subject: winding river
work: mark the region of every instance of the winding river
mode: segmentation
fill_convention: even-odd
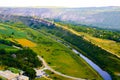
[[[72,51],[77,54],[79,54],[79,56],[87,62],[92,68],[98,72],[101,77],[105,80],[112,80],[112,79],[109,73],[103,70],[97,65],[89,59],[76,50],[77,49],[72,48]],[[63,44],[69,48],[71,48],[71,46],[60,40],[57,40],[57,42],[59,42]]]
[[[105,71],[103,70],[97,65],[89,59],[83,55],[75,49],[72,49],[73,52],[77,54],[79,54],[79,56],[85,60],[91,67],[99,73],[99,75],[101,75],[104,80],[112,80],[111,76]]]

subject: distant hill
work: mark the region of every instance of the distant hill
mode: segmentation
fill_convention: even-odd
[[[0,8],[0,14],[8,15],[12,15],[29,16],[36,16],[42,18],[48,18],[53,20],[57,20],[64,21],[73,22],[81,24],[85,24],[95,26],[97,26],[101,28],[113,29],[120,30],[120,7],[111,6],[109,7],[98,7],[82,8]]]

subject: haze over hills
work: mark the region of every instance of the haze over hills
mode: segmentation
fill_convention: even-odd
[[[72,22],[80,24],[84,24],[88,25],[97,26],[101,28],[113,29],[120,30],[120,7],[111,6],[109,7],[94,7],[86,8],[88,7],[84,8],[0,8],[0,14],[9,15],[13,15],[30,16],[36,16],[42,18],[47,18],[60,21],[65,21]]]
[[[81,79],[86,80],[86,79],[95,80],[120,80],[120,33],[120,7],[116,7],[110,6],[112,7],[102,7],[80,8],[26,8],[0,8],[0,58],[0,70],[7,70],[6,66],[11,67],[22,70],[26,73],[22,75],[28,76],[32,80],[42,80],[41,76],[45,78],[50,78],[54,80],[72,80],[70,79],[77,80]],[[45,71],[45,75],[38,74],[37,73],[36,69]],[[113,31],[111,30],[104,30],[106,29],[114,29]],[[115,30],[119,30],[118,32],[114,31]],[[99,28],[94,28],[96,27],[101,27]],[[49,77],[46,75],[50,75]],[[103,29],[100,28],[105,28]],[[1,80],[1,75],[0,79]]]

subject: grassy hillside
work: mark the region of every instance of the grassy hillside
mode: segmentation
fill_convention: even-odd
[[[87,40],[100,47],[117,56],[120,57],[120,47],[119,49],[120,45],[120,41],[119,43],[120,37],[120,33],[118,32],[114,32],[106,30],[100,29],[92,28],[85,26],[77,26],[70,24],[68,24],[58,23],[61,24],[57,26],[61,26],[60,25],[62,26],[63,26],[64,29],[68,30],[77,35],[81,36],[86,40]]]
[[[76,77],[92,79],[97,79],[102,80],[102,78],[87,64],[83,59],[79,57],[69,49],[63,45],[57,42],[53,39],[52,39],[48,36],[46,36],[43,34],[26,26],[22,27],[16,27],[13,22],[13,24],[5,25],[7,24],[0,23],[1,31],[0,35],[2,39],[10,40],[20,44],[23,45],[24,45],[23,43],[19,42],[21,39],[27,41],[28,43],[28,40],[33,43],[37,45],[33,47],[29,46],[27,47],[29,47],[35,52],[39,55],[43,57],[48,64],[49,65],[54,69],[57,71],[58,71],[64,74]],[[4,36],[1,35],[6,35]]]
[[[49,78],[45,77],[34,79],[37,80],[50,80],[50,78],[54,80],[74,80],[72,79],[66,78],[58,75],[48,70],[45,70],[45,71],[49,76],[50,74]]]
[[[46,32],[52,35],[54,35],[65,40],[66,41],[70,43],[76,47],[77,47],[78,50],[93,61],[103,69],[109,72],[114,80],[119,80],[120,77],[117,74],[116,76],[116,71],[119,75],[120,71],[120,68],[119,70],[120,64],[120,59],[114,55],[107,51],[103,49],[94,43],[89,41],[83,34],[79,34],[81,33],[75,31],[75,30],[69,28],[69,27],[58,25],[60,24],[55,24],[55,26],[49,26],[45,27],[43,24],[42,26],[40,25],[37,26],[37,30],[39,30],[46,33]],[[32,27],[36,29],[36,27],[32,26]],[[118,66],[115,66],[116,65]]]
[[[58,26],[62,28],[63,29],[57,28],[57,29],[52,31],[50,30],[49,32],[58,36],[66,40],[72,44],[76,46],[80,49],[86,53],[83,54],[87,56],[91,59],[104,69],[111,73],[114,78],[112,79],[116,79],[119,80],[120,77],[114,73],[118,72],[117,73],[119,74],[120,73],[119,69],[120,63],[119,65],[120,59],[114,56],[114,55],[118,55],[116,56],[119,56],[119,45],[120,47],[119,43],[118,43],[114,41],[106,40],[93,37],[85,33],[81,32],[77,32],[72,29],[68,28],[70,27],[65,26],[57,25]],[[108,50],[115,51],[116,51],[117,49],[118,53],[112,53],[113,55],[111,55],[112,54],[107,52],[105,52],[108,51],[111,52]],[[62,36],[57,34],[61,33],[61,32],[65,34]],[[107,51],[102,50],[103,49],[98,48],[100,47],[104,49],[106,50]],[[67,31],[69,32],[65,32],[65,30]],[[118,65],[115,67],[113,66]],[[114,44],[109,44],[112,43]],[[96,45],[98,46],[95,46]]]

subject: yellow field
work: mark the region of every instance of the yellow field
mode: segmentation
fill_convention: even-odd
[[[37,45],[29,40],[25,39],[15,39],[15,41],[16,41],[20,44],[25,47],[35,47]]]

